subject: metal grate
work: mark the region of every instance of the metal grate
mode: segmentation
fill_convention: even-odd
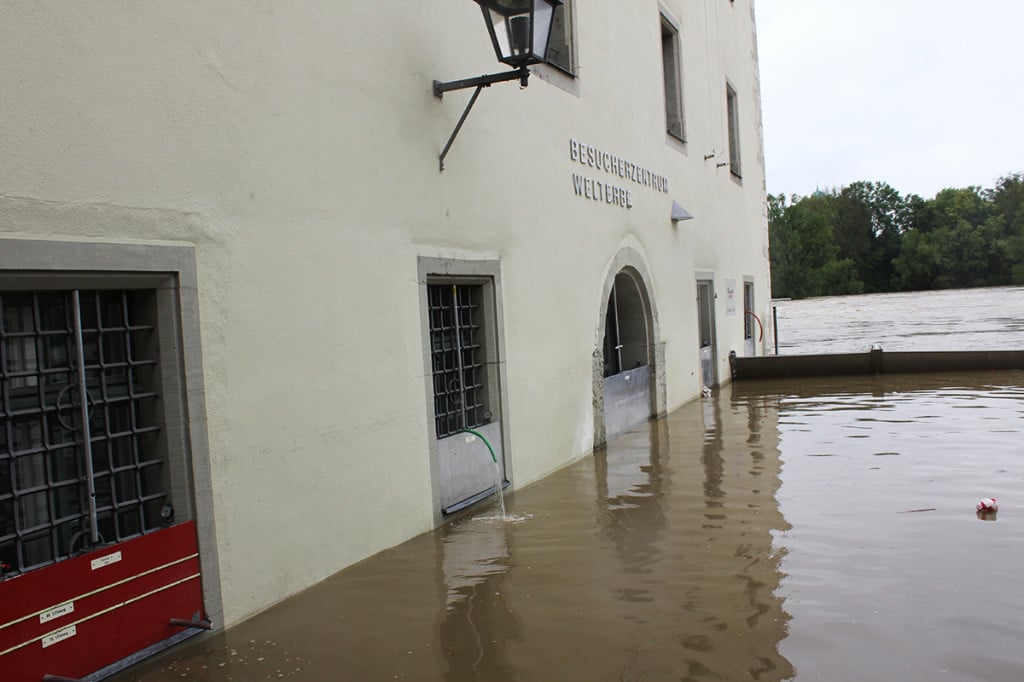
[[[142,291],[0,292],[0,565],[0,573],[22,572],[58,561],[97,544],[117,542],[162,526],[161,509],[166,500],[158,412],[156,332],[145,316],[154,314],[153,293]]]
[[[428,299],[436,437],[443,438],[466,428],[474,428],[489,422],[491,415],[486,406],[486,374],[482,322],[483,285],[428,285]]]

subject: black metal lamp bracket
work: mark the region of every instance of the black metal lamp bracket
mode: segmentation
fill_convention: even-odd
[[[483,88],[495,83],[515,80],[519,80],[522,88],[527,86],[530,73],[526,65],[509,72],[493,74],[447,82],[433,81],[433,92],[436,97],[441,98],[445,92],[473,87],[476,88],[439,157],[439,170],[444,171],[444,160]]]

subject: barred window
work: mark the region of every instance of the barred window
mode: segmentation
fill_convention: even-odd
[[[483,286],[478,284],[430,284],[428,288],[428,301],[436,438],[443,438],[468,428],[474,428],[490,422],[491,416],[487,403],[487,381],[486,354],[484,334]]]
[[[8,573],[22,572],[62,560],[94,545],[121,541],[163,526],[162,508],[167,500],[167,480],[160,409],[155,300],[153,292],[144,290],[76,291],[0,291],[0,563]]]

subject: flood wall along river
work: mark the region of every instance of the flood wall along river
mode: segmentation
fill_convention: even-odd
[[[1020,681],[1024,676],[1024,593],[1019,586],[1024,554],[1024,372],[792,380],[731,385],[621,436],[598,452],[507,498],[509,520],[488,505],[350,568],[226,632],[188,642],[119,676],[118,680],[422,680],[467,681],[778,680]],[[998,497],[1001,510],[983,521],[974,506],[982,497]]]

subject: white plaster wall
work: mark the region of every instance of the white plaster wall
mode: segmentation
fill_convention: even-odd
[[[650,272],[666,356],[669,409],[699,395],[694,270],[714,271],[720,295],[726,279],[755,278],[759,303],[769,299],[758,95],[750,0],[637,0],[626,3],[578,3],[578,95],[536,76],[524,93],[512,82],[484,90],[440,173],[436,156],[461,113],[470,91],[433,98],[429,83],[499,71],[473,2],[356,3],[243,1],[154,3],[3,0],[0,9],[0,231],[13,235],[196,243],[212,472],[226,622],[232,624],[360,559],[430,528],[433,521],[417,256],[501,259],[511,468],[520,488],[590,451],[593,441],[591,354],[596,347],[608,264],[624,246],[641,253]],[[570,137],[618,154],[672,179],[669,195],[615,179],[634,193],[630,211],[575,197],[571,173],[615,180],[569,160]],[[659,7],[673,14],[681,29],[687,145],[667,142],[662,98]],[[727,160],[725,78],[740,94],[743,183],[702,157],[714,150]],[[718,300],[719,375],[726,377],[728,350],[742,348],[742,316],[726,317],[723,296]],[[675,225],[668,219],[673,198],[697,217]]]

